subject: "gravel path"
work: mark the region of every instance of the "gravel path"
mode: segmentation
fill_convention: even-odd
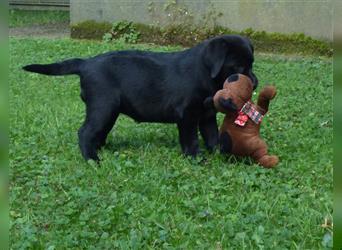
[[[24,27],[20,27],[10,28],[9,31],[9,36],[22,37],[35,37],[56,38],[63,38],[70,37],[70,33],[69,22],[64,22],[64,23],[36,25]]]

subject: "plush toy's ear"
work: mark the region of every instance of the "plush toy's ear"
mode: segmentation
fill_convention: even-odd
[[[230,75],[227,79],[227,82],[230,83],[231,82],[235,82],[239,80],[239,74],[234,74]]]
[[[204,62],[207,67],[210,71],[210,75],[212,79],[213,78],[217,77],[217,76],[221,70],[225,61],[228,50],[228,46],[223,38],[217,38],[210,41],[209,42],[206,46],[207,46],[204,51]]]
[[[213,97],[207,97],[204,101],[203,105],[204,105],[205,108],[215,108]]]
[[[224,109],[235,112],[236,111],[238,111],[238,108],[237,107],[231,98],[225,99],[221,97],[220,99],[219,97],[219,105]]]

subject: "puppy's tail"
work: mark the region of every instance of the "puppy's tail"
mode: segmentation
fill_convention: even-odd
[[[65,61],[49,64],[33,64],[24,66],[23,69],[26,71],[33,72],[41,74],[50,75],[63,75],[76,74],[80,74],[80,67],[83,63],[84,61],[83,59],[75,58],[76,59],[65,60]]]

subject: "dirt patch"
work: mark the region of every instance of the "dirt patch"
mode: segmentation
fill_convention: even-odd
[[[22,37],[34,37],[55,38],[63,38],[70,37],[70,31],[69,22],[62,22],[64,23],[49,24],[39,25],[35,25],[24,27],[20,27],[10,28],[9,31],[9,36]]]

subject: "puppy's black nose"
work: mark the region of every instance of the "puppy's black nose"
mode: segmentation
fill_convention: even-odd
[[[232,74],[234,75],[230,75],[227,79],[228,82],[234,82],[239,80],[239,74]]]

